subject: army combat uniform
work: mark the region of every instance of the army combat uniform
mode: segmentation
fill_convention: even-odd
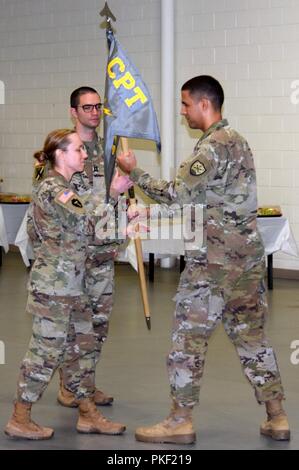
[[[110,317],[113,305],[114,275],[114,259],[116,255],[118,247],[114,240],[108,240],[100,246],[90,237],[88,246],[85,270],[85,285],[90,307],[92,311],[93,325],[95,336],[95,367],[100,358],[102,346],[107,337]],[[74,174],[71,180],[71,185],[79,195],[84,195],[92,193],[102,197],[105,201],[106,191],[104,172],[104,165],[102,139],[97,137],[91,142],[84,142],[88,157],[84,164],[84,172]],[[72,368],[77,366],[75,361],[71,359],[66,363],[62,370],[63,376],[63,382],[68,390],[70,388],[68,384],[72,375]]]
[[[257,227],[256,178],[252,154],[247,142],[229,126],[227,120],[222,120],[210,127],[199,140],[190,159],[182,162],[174,182],[156,180],[139,168],[132,170],[130,177],[145,193],[160,203],[201,205],[203,212],[203,244],[196,249],[185,251],[186,266],[181,276],[175,299],[176,303],[172,336],[172,347],[167,360],[172,399],[181,406],[191,407],[198,402],[200,387],[208,341],[217,324],[222,320],[225,330],[238,351],[244,373],[254,389],[258,403],[278,398],[283,398],[284,394],[275,355],[264,334],[264,327],[267,308],[264,280],[265,269],[263,245]]]
[[[35,231],[40,243],[35,252],[36,258],[30,273],[28,284],[29,295],[26,310],[33,315],[33,331],[28,350],[22,362],[17,390],[17,401],[35,403],[42,394],[56,369],[63,361],[75,356],[77,360],[77,368],[72,371],[69,382],[70,388],[78,400],[93,396],[95,387],[94,366],[95,362],[94,345],[94,335],[92,323],[92,312],[84,291],[84,278],[87,253],[88,237],[94,233],[97,218],[86,211],[84,200],[73,191],[64,177],[54,171],[50,171],[40,185],[34,189],[31,213]]]

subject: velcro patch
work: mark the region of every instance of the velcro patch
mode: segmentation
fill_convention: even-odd
[[[203,163],[198,160],[196,160],[192,165],[190,168],[190,174],[194,176],[199,176],[205,173],[206,171],[206,169]]]
[[[77,207],[78,208],[82,208],[83,206],[81,202],[78,198],[73,198],[71,202],[73,206]],[[74,194],[73,192],[72,194]]]
[[[66,190],[58,196],[58,199],[61,203],[66,204],[74,194],[74,192],[70,190]]]
[[[38,165],[34,167],[34,180],[36,181],[40,181],[43,177],[45,170],[45,165]]]

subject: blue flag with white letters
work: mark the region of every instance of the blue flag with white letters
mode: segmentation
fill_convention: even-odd
[[[107,29],[108,57],[106,76],[104,112],[104,153],[105,175],[107,194],[109,190],[115,164],[115,156],[117,144],[117,139],[119,136],[150,140],[155,140],[159,153],[161,149],[160,134],[156,115],[148,88],[143,81],[137,69],[131,62],[111,29]]]

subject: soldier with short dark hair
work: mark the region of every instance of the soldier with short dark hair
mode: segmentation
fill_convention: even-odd
[[[252,153],[246,140],[228,125],[228,121],[222,118],[221,109],[224,99],[223,89],[219,82],[210,76],[197,76],[186,82],[181,88],[181,113],[186,119],[190,128],[204,131],[191,156],[181,164],[176,177],[173,181],[156,180],[136,165],[136,160],[132,152],[118,156],[118,164],[146,194],[160,203],[201,205],[203,209],[203,245],[195,250],[185,252],[186,267],[181,276],[176,296],[176,306],[172,336],[172,348],[167,359],[172,401],[172,409],[167,419],[154,426],[137,428],[136,440],[147,442],[163,442],[189,444],[195,441],[196,437],[192,422],[192,409],[198,402],[208,341],[217,324],[222,321],[227,334],[235,346],[245,375],[254,389],[257,402],[265,404],[268,418],[261,426],[260,432],[276,440],[290,440],[290,431],[286,415],[282,407],[284,393],[275,355],[264,333],[265,320],[268,309],[264,282],[265,268],[264,248],[257,227],[257,210],[256,177]]]
[[[101,195],[105,200],[106,190],[104,172],[103,138],[99,137],[96,130],[100,123],[102,114],[102,106],[101,97],[95,89],[88,86],[81,86],[72,92],[70,98],[71,115],[75,122],[75,129],[83,142],[87,153],[87,158],[84,165],[84,171],[75,173],[72,178],[71,185],[77,193],[83,196],[90,193]],[[85,286],[93,316],[93,323],[95,338],[95,369],[100,359],[103,344],[107,338],[110,318],[113,305],[114,277],[114,261],[120,244],[124,240],[111,240],[100,246],[90,239],[85,269]],[[70,388],[69,383],[72,372],[77,366],[76,361],[70,357],[69,361],[65,363],[63,367],[59,369],[60,379],[60,386],[58,394],[58,401],[62,406],[73,407],[79,406]],[[118,198],[119,194],[126,191],[132,184],[126,176],[119,175],[117,169],[114,176],[114,182],[118,181],[119,192],[115,194],[116,200],[111,202],[121,204],[125,202],[123,198]],[[95,404],[100,405],[111,405],[114,398],[97,388],[94,396]]]

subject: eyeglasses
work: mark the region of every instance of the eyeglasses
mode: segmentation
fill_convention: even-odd
[[[85,113],[89,113],[93,111],[95,109],[96,111],[100,111],[103,105],[102,103],[98,103],[96,104],[92,104],[78,105],[77,108],[81,107]]]

